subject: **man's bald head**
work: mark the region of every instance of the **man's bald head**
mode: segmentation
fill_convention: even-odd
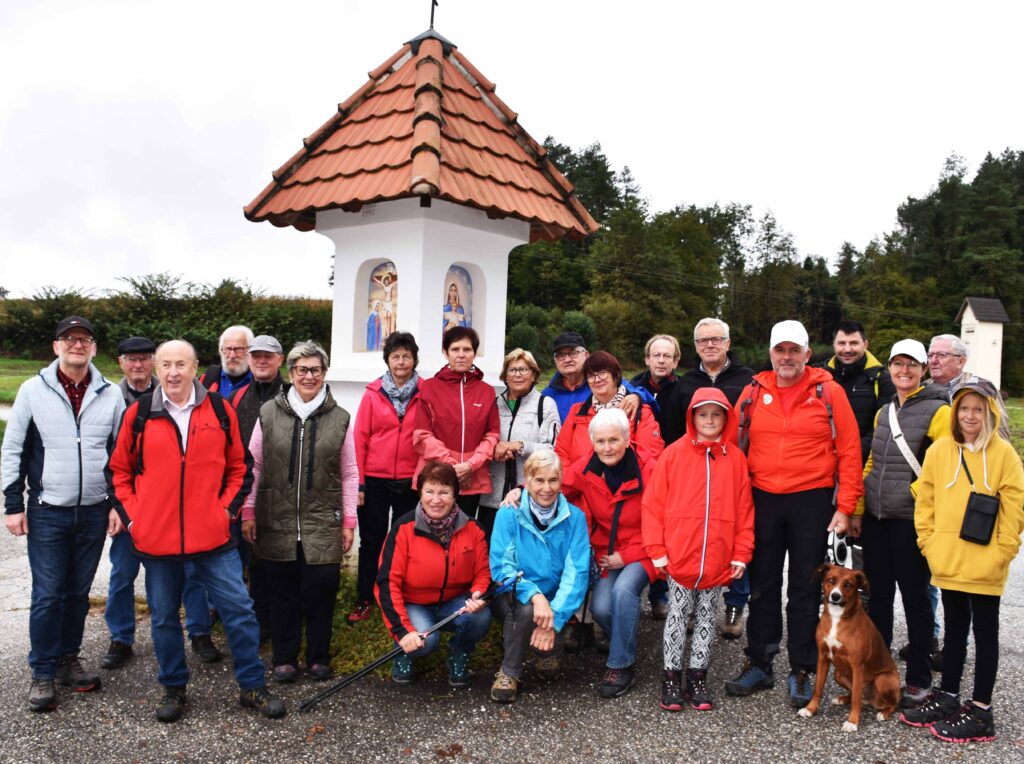
[[[155,370],[165,398],[169,399],[179,406],[183,405],[188,401],[192,387],[192,383],[197,373],[198,361],[196,352],[192,344],[183,340],[171,340],[161,344],[156,351]]]

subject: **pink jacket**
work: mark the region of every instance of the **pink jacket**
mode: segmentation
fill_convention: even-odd
[[[383,390],[381,380],[377,379],[367,385],[359,406],[355,424],[355,445],[360,483],[364,484],[367,476],[388,479],[410,479],[416,471],[419,456],[413,446],[413,431],[420,399],[419,389],[414,393],[407,404],[405,416],[400,421],[391,401]]]

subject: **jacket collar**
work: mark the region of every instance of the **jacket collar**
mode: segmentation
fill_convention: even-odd
[[[535,525],[530,508],[530,500],[526,491],[524,490],[520,499],[520,503],[515,509],[517,519],[519,523],[533,532],[538,535],[542,535]],[[548,530],[567,519],[570,515],[569,504],[564,495],[559,494],[557,501],[557,507],[555,515],[551,522],[548,526]]]
[[[158,384],[153,393],[151,409],[151,415],[161,413],[165,410],[164,403],[164,396],[162,388]],[[198,378],[193,378],[193,386],[195,390],[195,407],[199,408],[208,396],[208,391],[205,386],[200,383]]]

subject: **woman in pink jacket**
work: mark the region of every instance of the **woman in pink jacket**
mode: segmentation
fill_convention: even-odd
[[[491,492],[489,465],[500,434],[499,417],[493,388],[483,380],[483,373],[473,365],[479,345],[479,337],[474,329],[459,326],[448,330],[443,335],[442,349],[449,362],[432,379],[422,382],[413,433],[413,444],[419,456],[416,477],[427,461],[439,461],[453,466],[460,481],[459,506],[469,517],[475,517],[481,496]]]

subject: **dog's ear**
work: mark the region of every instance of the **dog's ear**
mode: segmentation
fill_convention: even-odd
[[[831,563],[823,563],[815,569],[812,575],[812,582],[817,582],[822,580],[828,572],[832,566]]]
[[[863,571],[857,570],[855,576],[855,582],[859,590],[866,596],[870,596],[870,586],[867,578]]]

